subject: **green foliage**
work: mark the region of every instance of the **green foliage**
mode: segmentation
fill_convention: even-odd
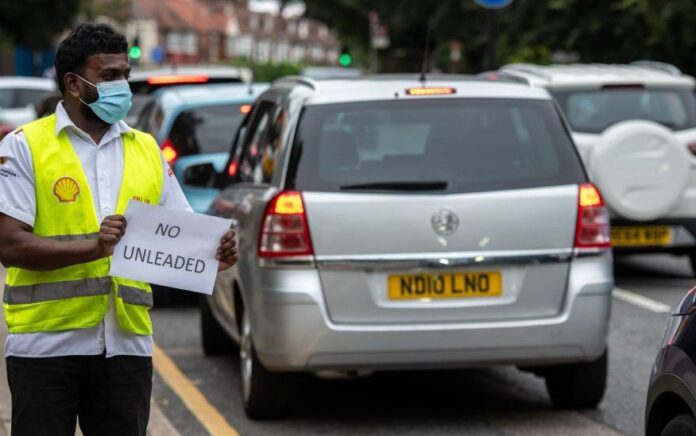
[[[55,38],[63,31],[71,26],[80,6],[80,0],[23,0],[19,1],[5,0],[0,3],[0,31],[14,43],[35,49],[53,48]]]
[[[251,69],[254,75],[254,81],[259,82],[270,82],[276,79],[284,76],[301,74],[302,66],[296,64],[286,63],[277,64],[267,63],[252,63],[246,59],[240,58],[231,62],[232,66],[247,67]]]
[[[510,6],[495,12],[498,32],[496,44],[499,63],[515,61],[549,63],[553,52],[560,51],[576,54],[581,62],[625,62],[647,59],[673,63],[689,73],[696,73],[696,6],[696,0],[515,0]],[[331,0],[305,0],[308,15],[326,22],[338,30],[341,40],[347,44],[357,63],[364,63],[368,40],[368,13],[373,10],[378,12],[383,23],[390,28],[391,48],[380,52],[380,65],[383,71],[417,71],[420,67],[428,22],[432,25],[432,39],[437,68],[447,72],[453,69],[447,54],[450,41],[455,39],[463,43],[462,58],[456,70],[479,72],[484,68],[486,11],[471,0]]]
[[[509,55],[506,60],[506,63],[528,63],[541,64],[543,65],[551,63],[551,52],[548,47],[541,45],[529,46],[522,47]]]

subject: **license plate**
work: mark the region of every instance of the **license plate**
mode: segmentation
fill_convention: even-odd
[[[463,272],[461,273],[425,274],[405,275],[392,275],[388,277],[388,296],[390,300],[440,299],[487,297],[496,297],[502,295],[502,278],[500,272]]]
[[[613,246],[618,247],[651,246],[660,246],[669,245],[672,241],[672,229],[668,226],[620,226],[611,228],[611,239]]]

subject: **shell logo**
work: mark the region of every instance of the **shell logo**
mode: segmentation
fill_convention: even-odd
[[[69,177],[62,177],[56,181],[53,188],[53,193],[58,199],[61,203],[70,203],[75,201],[80,191],[79,185],[73,178]]]

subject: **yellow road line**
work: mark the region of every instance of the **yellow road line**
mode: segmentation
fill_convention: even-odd
[[[230,425],[222,415],[205,397],[200,391],[181,371],[171,359],[157,344],[153,344],[153,364],[155,369],[163,379],[211,435],[239,436],[239,434],[235,428]]]

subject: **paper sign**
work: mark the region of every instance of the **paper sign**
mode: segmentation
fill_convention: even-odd
[[[215,258],[222,237],[230,227],[231,221],[206,215],[174,210],[159,206],[152,206],[131,199],[125,214],[127,224],[126,233],[116,246],[112,258],[110,275],[207,294],[212,294],[219,262]]]

